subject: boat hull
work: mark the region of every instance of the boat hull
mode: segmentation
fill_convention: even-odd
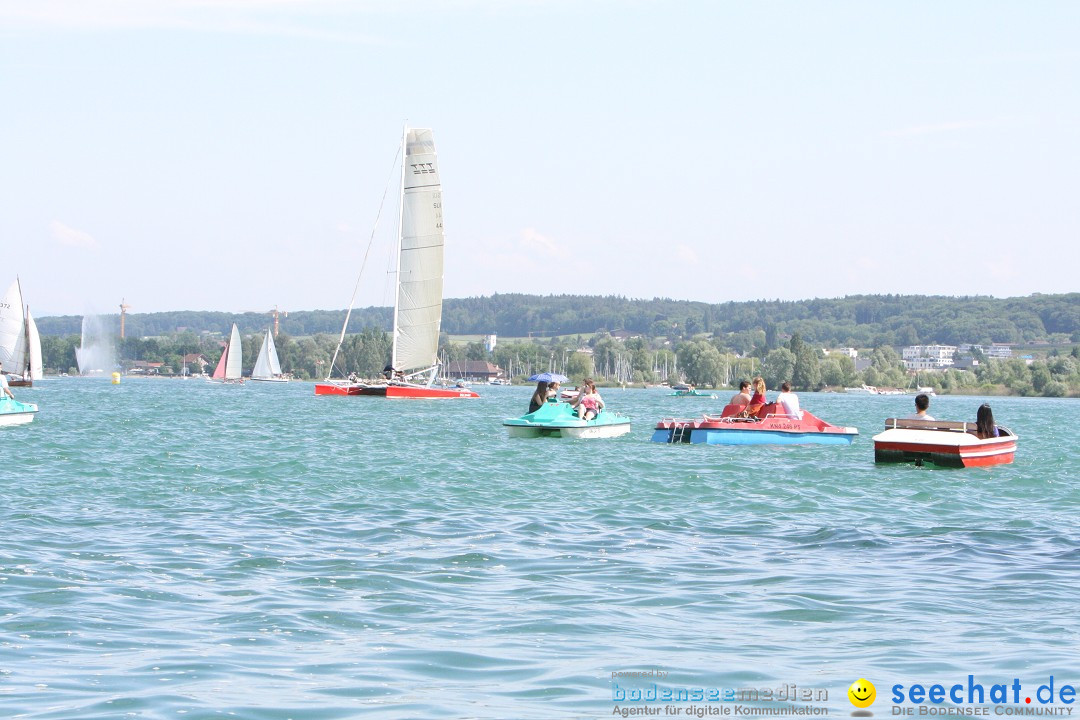
[[[382,397],[390,399],[444,399],[479,398],[478,394],[466,388],[443,388],[404,384],[379,384],[371,385],[360,383],[316,383],[315,388],[315,395],[329,395],[350,396],[354,395],[376,397]]]
[[[290,381],[286,378],[271,378],[253,377],[248,378],[255,382],[278,383],[287,383]]]
[[[727,416],[719,417],[709,416],[693,419],[666,418],[658,422],[651,438],[653,442],[717,445],[795,445],[799,444],[850,445],[858,434],[858,429],[851,427],[833,426],[805,411],[801,419],[779,415],[768,415],[761,419]]]
[[[356,395],[360,394],[360,385],[355,383],[315,383],[315,395],[325,395],[330,396],[334,395],[341,396]]]
[[[511,438],[529,438],[548,437],[582,439],[593,439],[619,437],[630,432],[632,423],[629,418],[614,412],[601,412],[599,416],[589,420],[580,419],[575,410],[565,403],[548,402],[536,411],[519,418],[508,419],[503,422]]]
[[[1014,461],[1018,438],[1005,428],[1007,434],[1001,437],[980,439],[969,432],[959,431],[907,428],[889,428],[874,438],[875,463],[913,463],[917,465],[932,464],[941,467],[961,468],[1008,464]]]
[[[510,438],[537,438],[544,437],[582,439],[597,439],[617,437],[630,433],[631,427],[630,422],[588,427],[571,427],[523,426],[506,425]]]
[[[24,403],[7,398],[3,398],[0,402],[0,426],[9,426],[27,424],[33,421],[35,415],[38,411],[38,405],[30,403]]]
[[[724,445],[787,445],[810,444],[833,445],[850,445],[858,433],[849,434],[810,432],[801,433],[786,431],[757,431],[737,429],[706,429],[692,429],[688,440],[682,440],[691,444]],[[651,441],[664,443],[679,442],[673,439],[672,429],[656,429]]]

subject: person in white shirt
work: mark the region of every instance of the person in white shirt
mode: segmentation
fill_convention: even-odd
[[[781,392],[775,402],[783,408],[785,413],[790,417],[797,419],[802,419],[802,413],[798,397],[792,392],[790,383],[785,381],[781,386]]]
[[[10,389],[6,374],[3,372],[2,363],[0,363],[0,399],[3,399],[5,396],[14,400],[14,396]]]
[[[912,420],[934,420],[936,419],[928,415],[927,412],[930,402],[928,394],[918,394],[915,398],[916,413],[908,416],[903,419]]]

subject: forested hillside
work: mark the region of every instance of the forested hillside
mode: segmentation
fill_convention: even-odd
[[[443,330],[451,335],[492,333],[512,337],[567,335],[622,330],[651,337],[686,338],[702,333],[721,334],[761,331],[789,335],[797,333],[806,341],[824,345],[866,347],[884,345],[986,343],[999,342],[1020,343],[1052,339],[1080,342],[1080,293],[1013,298],[880,295],[794,301],[763,300],[714,304],[656,298],[649,300],[608,297],[501,294],[480,298],[448,299],[444,302]],[[177,311],[127,315],[125,332],[133,337],[162,336],[184,331],[225,333],[234,321],[245,334],[264,330],[272,321],[267,315],[255,313],[237,314],[201,311]],[[345,311],[297,311],[280,318],[282,331],[294,337],[322,333],[339,334]],[[348,332],[357,334],[367,328],[390,329],[392,309],[371,307],[353,311]],[[78,335],[82,323],[80,316],[38,318],[38,326],[43,335]],[[102,317],[107,326],[111,321],[118,329],[118,315]]]

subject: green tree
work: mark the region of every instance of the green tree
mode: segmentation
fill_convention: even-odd
[[[840,355],[836,358],[841,368],[843,380],[840,384],[846,387],[854,385],[858,380],[858,374],[855,368],[855,361],[849,355]]]
[[[788,348],[779,348],[769,351],[762,363],[762,375],[768,387],[776,388],[783,382],[791,379],[795,366],[796,359]]]
[[[1067,386],[1062,382],[1055,380],[1046,384],[1043,391],[1043,395],[1047,397],[1063,397],[1067,394],[1068,390]]]
[[[1032,365],[1031,370],[1031,380],[1033,388],[1037,393],[1042,393],[1047,385],[1051,382],[1051,375],[1045,363],[1041,362],[1037,362]]]
[[[489,360],[489,355],[484,344],[480,342],[471,342],[466,345],[465,354],[467,360],[482,361]]]
[[[588,377],[594,375],[592,356],[585,353],[575,352],[570,355],[567,364],[567,376],[574,379]]]
[[[795,354],[795,362],[791,377],[792,383],[796,388],[807,390],[815,390],[821,386],[820,351],[803,342]]]
[[[776,348],[778,344],[778,331],[775,323],[770,322],[765,325],[765,346],[766,350],[770,350]]]
[[[845,379],[838,357],[828,357],[821,364],[821,371],[822,381],[825,385],[835,387],[843,387]]]
[[[723,372],[723,362],[719,351],[709,343],[704,341],[695,341],[681,344],[677,351],[680,368],[689,382],[696,384],[716,386],[721,384]]]

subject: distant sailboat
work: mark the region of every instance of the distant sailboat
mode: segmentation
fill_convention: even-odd
[[[211,382],[220,382],[232,384],[242,384],[242,342],[236,324],[233,323],[230,338],[223,350],[222,355],[211,378]]]
[[[406,127],[402,139],[402,156],[395,305],[391,360],[384,382],[334,382],[316,383],[315,395],[366,395],[393,398],[477,398],[477,394],[465,388],[442,388],[434,386],[438,370],[437,354],[442,308],[444,235],[441,186],[433,134],[430,129],[410,129]],[[348,314],[330,367],[331,373],[348,325]]]
[[[40,380],[43,375],[40,335],[28,307],[24,305],[20,282],[18,278],[8,289],[0,305],[0,360],[3,364],[5,373],[10,377],[9,384],[13,386],[31,387],[33,380]]]
[[[289,381],[282,374],[271,327],[266,334],[250,379],[254,381],[284,383]]]
[[[43,376],[43,366],[40,335],[36,324],[27,306],[26,318],[27,326],[27,336],[29,349],[28,356],[28,363],[30,378],[32,380],[40,380]]]

